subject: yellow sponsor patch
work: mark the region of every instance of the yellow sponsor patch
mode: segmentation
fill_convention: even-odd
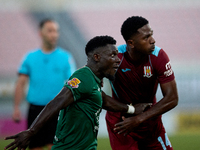
[[[67,84],[73,88],[78,88],[79,84],[80,83],[81,83],[79,79],[77,78],[73,78],[73,79],[68,81]]]

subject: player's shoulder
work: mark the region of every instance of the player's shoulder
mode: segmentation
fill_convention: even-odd
[[[152,56],[155,58],[166,57],[167,55],[165,51],[161,48],[157,46],[155,46],[155,48],[151,55]]]
[[[162,66],[163,63],[165,63],[169,62],[169,60],[168,56],[164,50],[163,49],[156,46],[155,49],[150,56],[150,61],[153,66]]]
[[[70,78],[71,79],[76,78],[80,80],[80,81],[84,83],[88,86],[93,84],[95,80],[93,76],[94,76],[93,72],[90,70],[91,69],[85,66],[82,66],[84,67],[78,69],[74,72]]]
[[[72,76],[81,76],[79,77],[83,78],[81,77],[86,78],[84,77],[88,78],[91,74],[91,72],[88,67],[84,66],[80,68],[75,71]]]
[[[163,50],[159,47],[157,46],[155,46],[155,48],[151,55],[158,57],[158,56],[160,52],[161,51]]]
[[[96,82],[95,81],[94,77],[92,77],[92,74],[88,67],[84,66],[73,73],[72,76],[71,76],[66,84],[68,85],[66,86],[71,86],[71,87],[79,90],[82,94],[86,94],[87,92],[87,94],[91,93]]]

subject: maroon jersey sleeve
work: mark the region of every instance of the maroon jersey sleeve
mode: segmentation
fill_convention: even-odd
[[[154,66],[155,64],[155,68],[154,69],[156,70],[158,77],[157,76],[159,83],[166,83],[171,81],[174,80],[175,76],[174,78],[174,73],[171,66],[170,61],[167,55],[164,51],[164,50],[161,49],[159,52],[158,56],[155,58],[154,56],[155,60],[156,60]]]

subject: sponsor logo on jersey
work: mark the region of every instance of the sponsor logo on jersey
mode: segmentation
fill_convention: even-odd
[[[79,79],[75,78],[73,78],[73,79],[68,81],[67,84],[73,88],[78,88],[80,83],[81,83]]]
[[[151,66],[144,66],[144,73],[143,77],[145,77],[149,78],[153,75],[152,72]]]
[[[166,70],[164,73],[165,76],[167,77],[171,75],[172,75],[173,71],[171,67],[171,65],[169,61],[165,66]]]
[[[123,69],[121,69],[123,73],[124,72],[131,71],[131,69],[127,68]]]

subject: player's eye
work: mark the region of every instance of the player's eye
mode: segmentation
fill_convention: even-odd
[[[111,57],[114,57],[115,55],[116,54],[112,54]]]
[[[149,36],[145,36],[144,39],[144,40],[148,40]]]

